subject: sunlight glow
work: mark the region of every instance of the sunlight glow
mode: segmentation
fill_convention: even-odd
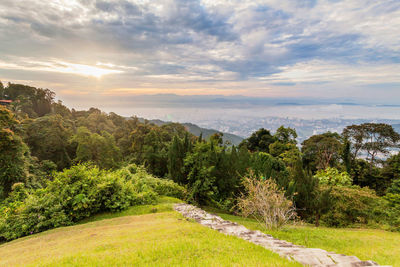
[[[62,62],[60,67],[56,67],[56,68],[59,72],[76,74],[86,76],[90,76],[98,78],[102,77],[104,75],[116,73],[120,73],[123,71],[109,69],[101,68],[87,65],[77,64],[68,63]]]
[[[38,71],[45,71],[72,74],[89,77],[101,78],[102,76],[110,74],[122,73],[124,71],[114,69],[106,68],[102,68],[88,65],[71,63],[60,61],[45,62],[37,61],[26,61],[20,64],[10,63],[0,61],[0,68],[17,69],[21,70]]]

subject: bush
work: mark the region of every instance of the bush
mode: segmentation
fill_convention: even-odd
[[[278,188],[277,184],[271,179],[259,179],[255,177],[253,173],[250,173],[249,177],[244,178],[244,186],[248,194],[243,195],[238,201],[238,206],[243,215],[247,217],[250,216],[256,219],[267,228],[279,228],[295,217],[295,209],[292,202],[285,198],[284,191]]]
[[[322,222],[327,226],[342,227],[350,226],[356,224],[374,224],[386,220],[385,201],[376,195],[375,191],[368,188],[362,188],[355,186],[351,187],[333,186],[331,193],[331,207],[327,213],[321,217]]]
[[[28,192],[22,184],[16,184],[9,198],[5,200],[0,209],[0,239],[10,240],[56,227],[70,225],[99,212],[110,211],[119,211],[127,208],[132,205],[153,204],[157,201],[158,195],[164,195],[182,198],[185,192],[183,188],[168,180],[157,179],[146,173],[143,169],[134,174],[130,173],[128,169],[124,169],[114,172],[101,170],[97,167],[85,164],[75,166],[62,172],[55,173],[52,181],[48,181],[47,187]]]
[[[315,177],[319,179],[320,184],[334,185],[343,186],[350,186],[353,182],[351,177],[350,176],[347,172],[340,172],[337,168],[333,168],[329,167],[324,170],[318,170],[316,174],[315,173]]]
[[[388,222],[389,224],[392,228],[392,230],[400,231],[400,194],[398,194],[388,193],[388,194],[384,196],[384,198],[387,202],[388,210]]]
[[[136,166],[135,164],[130,164],[119,172],[121,176],[125,177],[126,180],[130,180],[137,189],[141,190],[145,190],[150,189],[159,195],[173,197],[181,199],[185,198],[187,193],[185,188],[168,179],[164,179],[156,178],[146,172],[144,167],[140,166]]]

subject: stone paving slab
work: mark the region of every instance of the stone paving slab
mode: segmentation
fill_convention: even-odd
[[[306,266],[325,267],[350,267],[373,266],[381,266],[372,261],[363,261],[355,256],[348,256],[331,252],[316,248],[308,248],[301,246],[295,245],[289,242],[277,239],[267,234],[257,231],[250,230],[243,226],[233,222],[227,221],[216,215],[210,214],[199,208],[188,204],[176,204],[174,207],[175,210],[181,213],[184,217],[193,219],[205,226],[225,234],[235,236],[261,246],[274,252],[285,258],[296,261]]]

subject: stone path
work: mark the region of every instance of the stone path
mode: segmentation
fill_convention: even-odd
[[[181,213],[184,217],[193,219],[203,225],[225,234],[236,236],[263,247],[277,253],[281,256],[291,260],[294,260],[306,266],[330,266],[347,267],[370,266],[379,266],[378,264],[372,261],[362,261],[354,256],[347,256],[342,254],[338,254],[315,248],[306,248],[302,246],[295,245],[289,242],[277,239],[271,236],[258,231],[252,231],[239,224],[224,220],[218,216],[210,214],[201,209],[191,205],[185,204],[176,204],[174,207],[175,210]]]

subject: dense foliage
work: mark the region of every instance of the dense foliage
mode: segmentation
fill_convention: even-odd
[[[14,190],[0,208],[0,238],[7,240],[61,226],[69,225],[99,212],[123,210],[132,205],[155,203],[158,195],[163,195],[184,198],[185,189],[169,180],[163,180],[152,177],[143,170],[137,171],[137,166],[132,166],[116,171],[107,171],[88,165],[78,165],[60,172],[53,173],[53,180],[47,182],[46,187],[35,190],[29,190],[21,183],[14,184]]]
[[[399,145],[400,135],[388,124],[368,123],[346,127],[342,134],[329,132],[311,136],[298,147],[296,130],[282,126],[273,132],[263,128],[255,132],[237,147],[224,143],[222,133],[213,134],[208,140],[192,135],[179,122],[158,126],[134,117],[126,118],[113,113],[105,113],[96,108],[80,111],[68,108],[60,101],[54,102],[55,94],[49,90],[16,84],[0,85],[0,96],[13,102],[7,107],[0,106],[0,209],[3,215],[0,220],[0,232],[4,238],[9,239],[61,225],[68,225],[92,214],[106,210],[120,210],[132,205],[154,201],[157,195],[172,195],[200,205],[207,205],[229,210],[236,209],[239,196],[249,193],[242,181],[250,172],[254,173],[253,179],[265,180],[271,179],[296,208],[300,219],[317,225],[346,226],[377,223],[389,225],[394,229],[399,228],[400,200],[400,154],[389,155],[389,151],[394,151]]]
[[[332,201],[331,208],[323,215],[322,219],[328,226],[343,227],[358,224],[378,224],[387,221],[387,215],[384,208],[387,203],[381,198],[379,198],[373,190],[366,188],[353,187],[333,186],[331,194]]]

